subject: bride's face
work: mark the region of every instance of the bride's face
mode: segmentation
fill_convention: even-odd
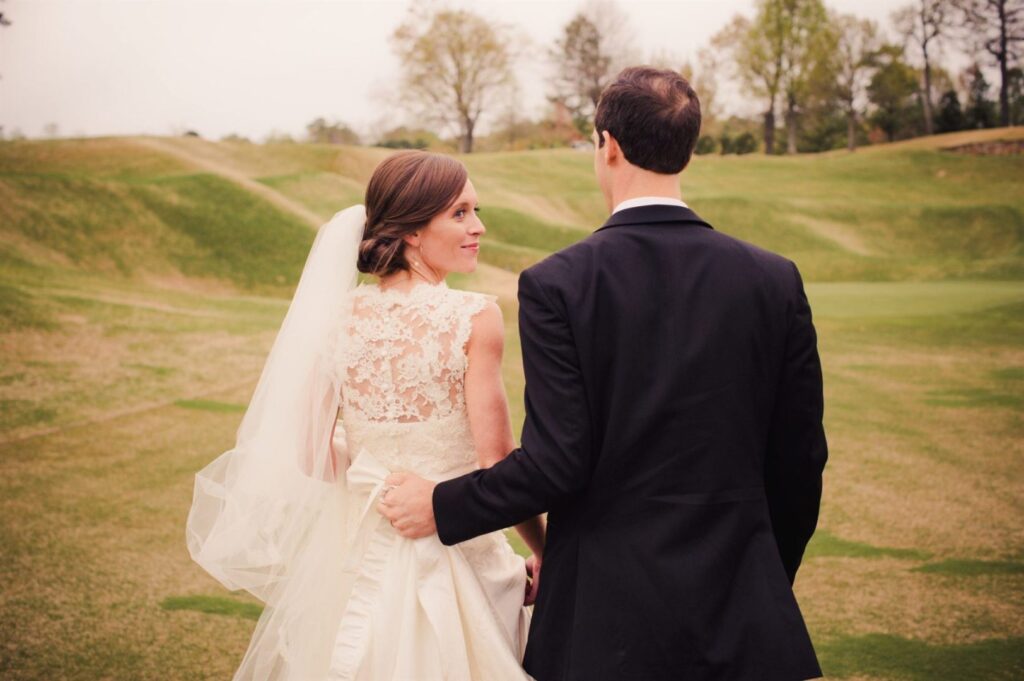
[[[476,269],[481,236],[487,231],[478,216],[478,198],[471,181],[467,181],[460,195],[451,206],[433,218],[418,234],[406,238],[407,245],[413,247],[411,251],[407,250],[407,259],[419,258],[423,264],[442,278],[451,272],[470,273]]]

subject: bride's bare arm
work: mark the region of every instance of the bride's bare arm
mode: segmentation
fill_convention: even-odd
[[[488,468],[506,457],[516,446],[512,431],[511,420],[501,370],[501,365],[504,343],[504,327],[501,310],[495,302],[488,302],[485,308],[474,317],[467,349],[468,363],[465,379],[466,401],[471,429],[480,467]],[[545,527],[542,516],[536,516],[516,525],[516,529],[532,552],[539,557],[543,555]]]

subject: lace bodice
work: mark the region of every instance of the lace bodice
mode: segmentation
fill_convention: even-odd
[[[450,289],[443,282],[437,285],[419,284],[407,292],[381,289],[378,285],[365,284],[355,288],[348,299],[333,351],[333,364],[340,383],[343,426],[352,456],[364,447],[390,468],[403,468],[435,476],[462,470],[475,463],[475,454],[466,411],[464,379],[468,361],[466,351],[473,319],[492,296]]]

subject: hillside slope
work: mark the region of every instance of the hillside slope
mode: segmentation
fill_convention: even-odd
[[[115,138],[0,143],[0,260],[17,281],[37,270],[91,271],[110,276],[212,280],[247,289],[286,292],[295,281],[311,239],[310,227],[328,219],[335,211],[361,200],[365,182],[387,150],[322,145],[218,143],[192,138]],[[1018,129],[957,134],[839,154],[797,157],[697,157],[683,176],[683,198],[717,229],[792,257],[812,281],[977,278],[1019,278],[1023,272],[1024,198],[1020,190],[1024,161],[1020,156],[989,157],[943,152],[941,146],[1017,136]],[[482,215],[489,230],[481,256],[484,261],[511,273],[584,236],[601,223],[607,211],[594,181],[589,154],[566,150],[475,155],[464,157],[482,201]]]

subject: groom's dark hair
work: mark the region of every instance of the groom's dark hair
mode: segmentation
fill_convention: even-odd
[[[602,93],[595,112],[595,124],[600,146],[604,145],[603,131],[608,131],[616,140],[630,164],[658,173],[673,174],[681,172],[690,161],[700,132],[701,118],[700,104],[697,96],[687,80],[674,71],[639,66],[624,69]]]

